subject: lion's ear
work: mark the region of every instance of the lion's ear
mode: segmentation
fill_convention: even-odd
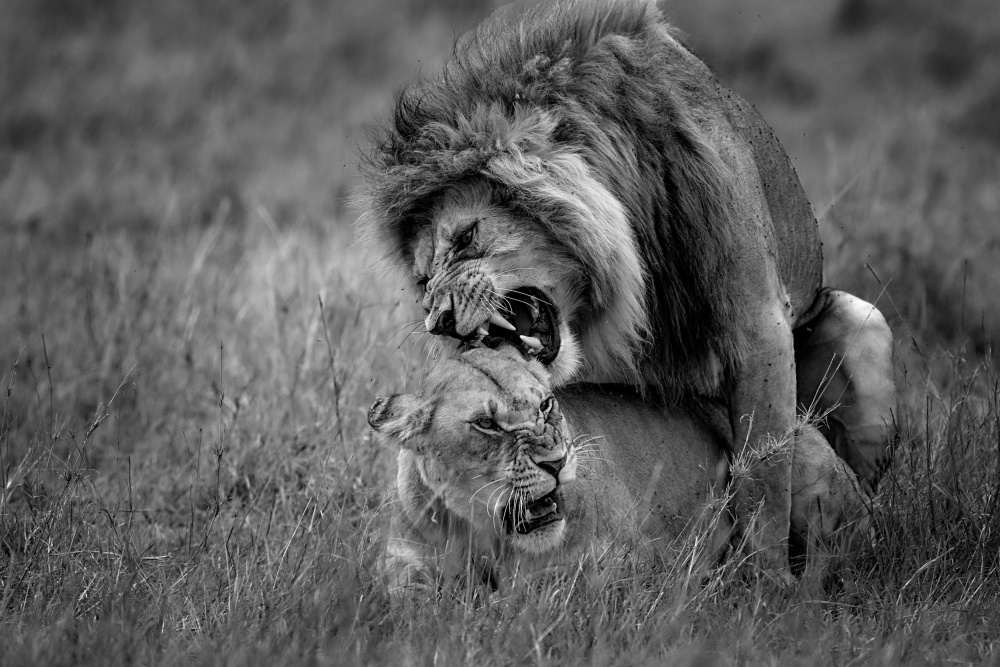
[[[393,437],[405,445],[406,441],[426,430],[430,423],[433,412],[432,406],[414,394],[398,394],[388,397],[380,397],[376,399],[368,413],[368,423],[377,432]]]

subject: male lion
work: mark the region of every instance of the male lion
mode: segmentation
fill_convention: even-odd
[[[816,300],[821,288],[821,247],[816,223],[792,165],[768,126],[752,106],[719,84],[712,72],[681,43],[650,0],[558,0],[502,8],[459,42],[440,76],[405,90],[368,159],[369,196],[368,234],[394,265],[406,267],[426,315],[427,331],[493,347],[508,340],[547,366],[557,386],[574,379],[624,383],[670,403],[694,400],[697,395],[720,395],[727,404],[733,451],[763,448],[786,437],[795,421],[797,393],[793,330],[824,311],[831,299]],[[787,455],[755,482],[741,485],[736,516],[745,530],[750,515],[761,518],[751,537],[769,569],[787,579],[791,460]],[[879,384],[876,408],[861,412],[842,405],[846,436],[841,441],[870,472],[883,470],[894,402]],[[854,362],[868,354],[851,353],[851,336],[821,341],[815,350],[834,355],[850,386]],[[884,320],[850,309],[850,323],[867,326],[877,340],[892,342]],[[891,345],[879,346],[879,368],[887,368]],[[823,389],[817,377],[802,385]],[[827,368],[829,355],[814,365]]]
[[[520,353],[506,346],[495,350],[475,348],[432,368],[421,394],[406,394],[377,399],[367,416],[373,428],[400,446],[393,522],[387,546],[388,571],[392,590],[423,580],[459,578],[469,571],[483,583],[499,586],[515,569],[529,570],[540,565],[575,559],[593,547],[637,542],[664,548],[706,513],[707,505],[726,480],[729,429],[721,409],[707,401],[684,410],[649,407],[626,388],[579,385],[551,393],[548,374],[537,360],[522,361]],[[851,538],[868,525],[866,500],[853,473],[814,429],[806,426],[796,434],[793,446],[791,544],[820,567],[833,542]],[[710,552],[723,553],[731,524],[724,510],[706,524],[716,537]]]

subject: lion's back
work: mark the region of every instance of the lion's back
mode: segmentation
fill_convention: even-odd
[[[769,213],[774,236],[773,245],[777,256],[778,272],[783,284],[787,287],[793,310],[793,322],[811,305],[822,285],[822,249],[817,222],[795,169],[772,129],[753,105],[720,86],[720,97],[723,111],[731,127],[749,146],[759,175],[763,197]]]

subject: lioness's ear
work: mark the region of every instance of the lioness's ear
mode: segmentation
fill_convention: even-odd
[[[429,426],[432,413],[431,405],[414,394],[397,394],[389,397],[380,397],[376,399],[368,413],[368,423],[377,432],[394,437],[402,443],[421,433]]]

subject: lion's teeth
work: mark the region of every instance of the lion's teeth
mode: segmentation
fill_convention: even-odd
[[[516,331],[516,327],[515,327],[505,319],[495,312],[490,314],[488,321],[493,324],[510,331]]]
[[[529,348],[531,352],[537,354],[543,347],[541,342],[538,338],[527,336],[521,335],[519,337],[524,344]]]
[[[482,338],[488,335],[488,329],[482,326],[481,326],[477,329],[477,333],[480,338]]]

